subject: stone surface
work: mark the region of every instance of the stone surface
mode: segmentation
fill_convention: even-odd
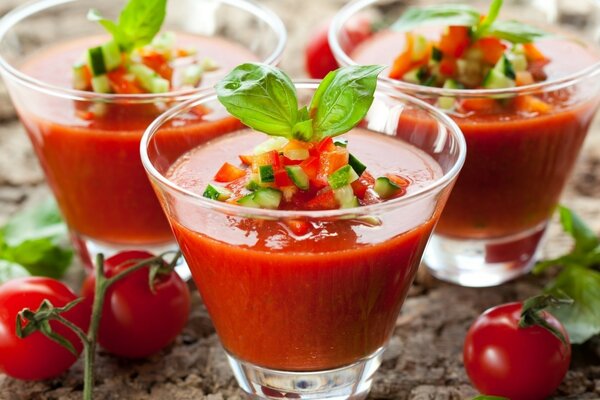
[[[461,359],[462,344],[466,330],[475,317],[485,309],[500,303],[524,298],[538,291],[542,283],[528,276],[500,287],[482,290],[463,288],[439,283],[421,271],[418,280],[405,304],[383,364],[376,376],[371,394],[372,399],[450,400],[470,398],[476,394],[465,374]],[[209,318],[194,288],[194,307],[188,326],[174,344],[159,354],[145,361],[130,361],[118,359],[98,351],[95,399],[168,399],[172,400],[203,399],[211,400],[242,399],[243,395],[237,386],[220,347]],[[36,203],[49,194],[33,152],[8,100],[4,89],[0,84],[0,223],[17,210]],[[304,38],[345,1],[337,0],[322,1],[270,0],[265,2],[284,18],[290,33],[290,41],[282,65],[296,76],[302,76]],[[570,184],[565,193],[564,202],[575,209],[600,233],[600,124],[594,126]],[[79,361],[71,370],[59,378],[44,382],[19,382],[0,374],[0,400],[73,400],[81,398],[82,366]],[[558,392],[556,399],[600,399],[600,339],[574,349],[573,367]],[[558,224],[553,221],[542,254],[549,256],[559,254],[570,246],[570,241],[561,234]],[[1,0],[0,15],[23,1],[17,0]]]

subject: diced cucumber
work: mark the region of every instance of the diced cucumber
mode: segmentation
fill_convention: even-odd
[[[294,184],[295,185],[302,190],[309,190],[309,177],[300,166],[296,165],[292,165],[290,166],[286,166],[285,169],[288,175]]]
[[[160,35],[155,36],[151,43],[151,47],[158,51],[162,53],[170,53],[175,46],[176,40],[176,34],[171,31],[167,31],[159,34]]]
[[[224,201],[230,198],[232,193],[228,190],[224,188],[217,185],[209,184],[203,193],[203,197],[205,197],[213,200]]]
[[[109,79],[108,79],[107,75],[101,75],[97,76],[93,76],[91,82],[93,91],[99,93],[109,93],[112,91]]]
[[[253,150],[253,155],[258,155],[269,152],[274,150],[279,152],[283,147],[289,143],[288,139],[281,137],[273,137],[257,145]]]
[[[482,86],[487,89],[497,89],[515,87],[515,81],[507,77],[503,74],[494,68],[490,70],[484,79]]]
[[[374,187],[375,192],[383,199],[387,199],[393,197],[401,188],[393,182],[387,177],[380,177],[376,179]]]
[[[261,208],[259,204],[254,200],[254,193],[247,195],[237,200],[237,203],[243,206],[251,208]]]
[[[342,187],[348,185],[358,179],[359,177],[352,167],[349,165],[345,165],[334,172],[328,177],[328,181],[332,189],[337,189]]]
[[[454,108],[456,101],[455,97],[443,96],[438,99],[438,106],[443,109],[450,110]],[[452,79],[447,79],[444,83],[443,88],[448,89],[461,89],[464,87],[460,83]]]
[[[426,86],[434,86],[437,80],[437,77],[432,75],[433,76],[430,76],[426,79],[421,82],[421,85]]]
[[[196,64],[188,65],[183,72],[182,78],[182,82],[183,85],[187,85],[195,87],[201,82],[204,71],[200,65]]]
[[[365,165],[353,155],[350,152],[349,157],[349,164],[359,177],[361,176],[363,172],[367,169],[366,165]]]
[[[163,93],[169,91],[169,81],[163,78],[152,69],[142,64],[133,64],[129,66],[129,71],[135,76],[137,80],[143,88],[147,91],[151,93]]]
[[[480,62],[483,58],[483,53],[481,49],[474,47],[472,47],[467,50],[462,58],[466,60]]]
[[[341,187],[334,190],[334,195],[341,209],[342,208],[352,208],[357,207],[360,205],[357,198],[354,194],[352,187],[350,185],[346,185]]]
[[[86,55],[87,63],[89,66],[93,76],[97,76],[105,74],[107,71],[104,59],[103,51],[101,46],[96,46],[98,47],[89,48]]]
[[[346,148],[348,144],[348,140],[344,138],[337,138],[333,139],[334,146]]]
[[[246,185],[246,189],[251,190],[249,191],[254,191],[260,188],[261,187],[257,180],[258,180],[258,177],[255,176],[251,178]]]
[[[299,149],[295,149],[285,150],[283,153],[284,156],[290,160],[298,161],[307,159],[308,158],[310,154],[308,149],[298,148]]]
[[[519,72],[526,71],[528,66],[527,58],[524,54],[520,54],[510,53],[508,55],[509,62],[510,61],[515,72]]]
[[[90,83],[88,77],[88,73],[86,70],[87,66],[83,63],[80,63],[73,66],[72,70],[73,74],[73,88],[77,90],[88,90]]]
[[[420,66],[409,71],[402,76],[402,80],[406,82],[417,84],[420,84],[425,77],[426,70]]]
[[[261,208],[270,209],[276,209],[278,208],[282,198],[282,194],[281,191],[271,188],[262,188],[253,193],[253,201],[257,203]]]
[[[204,71],[209,72],[215,71],[215,70],[219,69],[219,66],[215,60],[209,57],[205,57],[201,62],[201,67],[202,67]]]
[[[438,48],[434,46],[432,47],[431,56],[431,60],[437,63],[441,61],[443,57],[443,55],[442,51]]]
[[[270,165],[261,165],[263,166],[259,166],[259,177],[260,183],[267,183],[274,182],[274,170],[272,166]]]
[[[413,62],[418,61],[423,59],[427,53],[429,44],[427,39],[422,35],[415,35],[414,40],[412,46],[412,52],[411,57]]]
[[[122,57],[120,49],[117,43],[113,40],[101,45],[103,57],[105,67],[108,72],[120,66],[122,62]]]
[[[515,71],[510,61],[505,54],[503,54],[499,61],[498,61],[494,67],[495,71],[496,70],[508,78],[512,80],[516,79]]]
[[[511,50],[512,53],[516,54],[525,55],[525,49],[523,45],[523,44],[514,44]]]

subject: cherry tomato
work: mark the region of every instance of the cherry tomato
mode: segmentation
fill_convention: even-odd
[[[329,21],[319,27],[316,31],[314,35],[310,37],[305,50],[305,68],[308,74],[311,78],[320,79],[324,78],[329,72],[338,68],[339,66],[334,56],[328,41]],[[351,52],[356,46],[367,38],[372,34],[372,28],[370,19],[363,15],[358,15],[348,21],[344,27],[345,31],[342,36],[344,40],[344,52]]]
[[[56,377],[70,368],[77,358],[62,346],[44,336],[41,332],[36,332],[25,338],[21,339],[16,336],[15,329],[17,315],[23,308],[28,308],[34,311],[38,309],[43,300],[47,299],[56,307],[61,307],[78,298],[69,288],[59,281],[50,278],[38,277],[26,277],[9,281],[0,286],[0,371],[14,378],[26,380],[41,380]],[[79,304],[61,315],[85,331],[88,327],[90,311],[84,304]],[[75,333],[56,320],[49,323],[53,330],[64,337],[72,343],[79,354],[83,350],[83,345]]]
[[[567,332],[559,321],[549,313],[542,311],[543,318],[550,324],[560,330],[568,342],[563,342],[547,330],[537,325],[524,328],[518,326],[522,307],[522,303],[510,303],[492,308],[477,318],[469,330],[466,337],[463,356],[466,370],[474,386],[483,394],[505,397],[514,400],[532,400],[545,399],[555,391],[563,379],[569,367],[571,352]]]
[[[191,307],[189,290],[185,282],[174,272],[167,275],[158,275],[154,284],[155,294],[150,290],[148,268],[141,268],[112,285],[107,291],[102,313],[98,335],[98,342],[106,350],[114,355],[130,358],[142,358],[154,354],[171,343],[186,325]],[[111,277],[144,259],[154,257],[150,253],[139,251],[125,251],[105,260],[105,275]],[[95,277],[91,274],[84,283],[82,295],[91,300],[94,295]]]

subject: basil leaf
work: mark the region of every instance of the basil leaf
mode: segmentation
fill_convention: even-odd
[[[20,265],[26,269],[31,275],[42,276],[46,276],[54,278],[60,278],[71,264],[73,256],[73,251],[69,248],[63,246],[56,241],[49,238],[25,240],[17,246],[4,248],[0,256],[0,258]]]
[[[298,105],[295,86],[291,80],[286,74],[274,67],[256,63],[246,63],[235,68],[215,86],[218,98],[230,114],[236,117],[248,126],[254,129],[274,136],[293,137],[293,129],[297,121],[298,113]]]
[[[592,269],[575,266],[569,266],[564,268],[556,278],[547,288],[547,292],[555,294],[561,294],[566,295],[574,300],[573,304],[550,309],[549,311],[558,318],[568,331],[571,343],[579,344],[584,342],[593,336],[600,333],[600,272]]]
[[[150,43],[156,34],[158,33],[166,15],[166,0],[129,0],[119,16],[118,24],[103,17],[99,11],[95,9],[88,10],[87,18],[92,21],[99,22],[113,37],[113,38],[123,51],[129,51],[136,47],[139,47]]]
[[[374,65],[369,66],[355,66],[343,68],[330,72],[323,80],[317,89],[311,101],[308,112],[313,119],[313,132],[317,140],[330,136],[336,136],[348,131],[358,124],[364,117],[372,104],[377,83],[377,76],[385,67]]]
[[[30,276],[29,272],[25,268],[18,264],[5,260],[0,260],[0,284],[1,284],[13,279]]]
[[[130,43],[131,47],[127,47],[125,50],[129,50],[149,43],[159,31],[166,15],[166,0],[129,0],[119,16],[118,26],[120,30]]]
[[[559,206],[560,220],[564,231],[572,236],[575,241],[575,246],[572,253],[577,254],[582,254],[590,252],[600,246],[600,239],[592,229],[588,227],[578,215],[566,207],[562,206]]]
[[[487,14],[483,19],[477,26],[475,30],[475,37],[482,37],[486,33],[490,26],[494,23],[498,16],[504,0],[493,0],[490,6],[489,10]]]
[[[48,200],[38,205],[23,211],[13,216],[6,224],[2,230],[4,242],[9,246],[17,246],[23,242],[29,240],[43,238],[61,239],[68,237],[68,230],[63,222],[62,217],[54,201]]]
[[[486,34],[492,36],[509,41],[513,43],[528,43],[553,36],[554,35],[533,26],[516,21],[509,20],[507,21],[497,21],[492,24]]]
[[[446,5],[436,5],[421,7],[414,7],[407,9],[390,28],[397,31],[409,31],[421,26],[431,25],[454,26],[474,26],[478,24],[480,20],[480,13],[474,8],[466,5],[452,4]]]

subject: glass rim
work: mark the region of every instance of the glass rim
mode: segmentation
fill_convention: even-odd
[[[504,95],[523,95],[565,89],[595,75],[600,75],[600,59],[593,64],[579,71],[559,78],[541,82],[517,87],[496,89],[453,89],[425,86],[406,82],[386,77],[379,77],[379,80],[395,88],[415,94],[427,96],[445,96],[469,98],[477,98]],[[337,38],[337,33],[341,31],[345,23],[358,12],[373,4],[382,2],[382,0],[356,0],[345,4],[335,15],[328,30],[328,40],[334,56],[340,65],[359,65],[342,48]],[[397,2],[401,4],[401,0],[386,0],[390,2]]]
[[[32,77],[11,65],[0,51],[0,72],[4,72],[10,78],[23,85],[40,92],[67,99],[84,101],[101,100],[110,103],[126,102],[131,104],[153,102],[159,100],[183,101],[208,91],[213,88],[205,87],[177,90],[163,93],[117,94],[98,93],[53,85]],[[210,0],[210,1],[229,5],[243,10],[266,22],[275,33],[278,39],[274,50],[261,62],[271,65],[276,64],[281,57],[287,41],[287,31],[283,22],[275,12],[253,0]],[[56,6],[76,2],[81,0],[32,0],[10,11],[0,19],[0,42],[4,41],[6,34],[15,26],[27,18]]]
[[[405,103],[415,105],[424,110],[433,118],[444,125],[457,144],[458,156],[451,168],[440,177],[421,189],[402,197],[380,203],[352,208],[329,210],[274,210],[253,208],[216,201],[208,199],[199,194],[183,188],[173,182],[155,168],[148,155],[148,147],[151,140],[164,124],[185,110],[204,103],[217,100],[217,95],[213,92],[179,104],[171,108],[157,118],[148,126],[143,135],[140,144],[140,154],[143,165],[151,179],[156,181],[163,187],[187,198],[192,200],[198,206],[226,214],[260,218],[265,219],[283,219],[304,218],[321,219],[371,215],[410,204],[441,188],[445,187],[456,178],[464,163],[467,149],[465,139],[458,125],[446,114],[420,99],[398,92],[387,85],[379,83],[374,97],[384,97],[402,101]],[[296,89],[316,89],[321,80],[307,79],[293,80]]]

